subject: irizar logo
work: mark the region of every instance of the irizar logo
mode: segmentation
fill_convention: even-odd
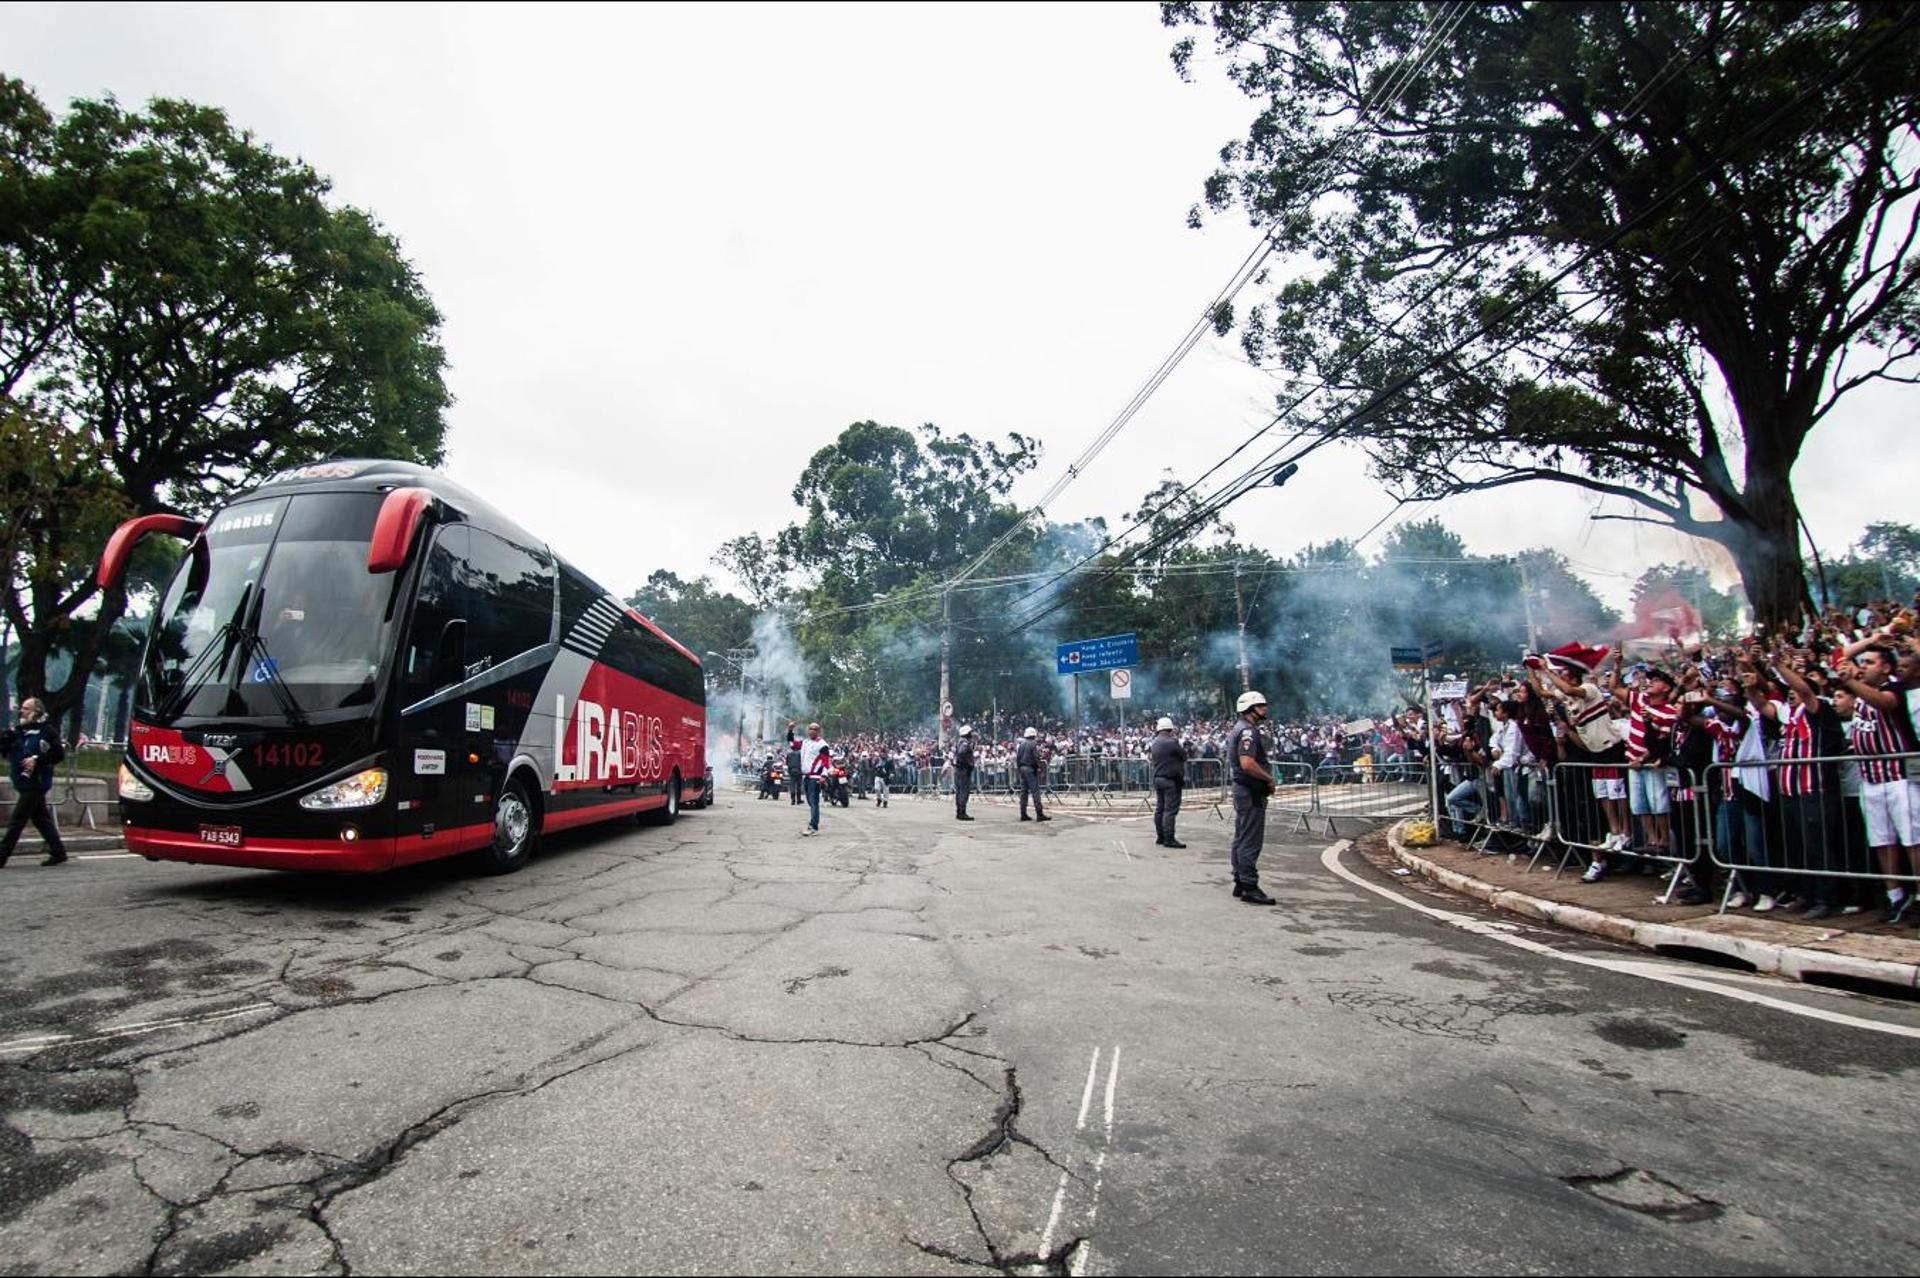
[[[665,767],[664,721],[616,707],[605,707],[585,699],[575,702],[572,767],[561,766],[561,779],[619,783],[660,777]]]

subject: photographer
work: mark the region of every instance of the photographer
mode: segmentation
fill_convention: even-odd
[[[26,824],[30,821],[46,843],[48,855],[41,865],[53,866],[65,863],[69,858],[46,799],[53,785],[55,766],[65,758],[56,726],[48,719],[43,701],[30,697],[22,704],[20,724],[0,735],[0,745],[7,753],[11,780],[18,797],[4,836],[0,841],[0,867],[9,859]]]

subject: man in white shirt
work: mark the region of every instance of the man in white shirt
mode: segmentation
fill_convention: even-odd
[[[821,790],[831,767],[830,747],[823,738],[820,725],[815,722],[808,725],[808,738],[800,743],[801,770],[810,817],[808,826],[803,832],[803,837],[818,834]]]

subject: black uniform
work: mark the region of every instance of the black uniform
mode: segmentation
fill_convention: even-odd
[[[967,812],[967,804],[971,793],[975,761],[974,747],[970,737],[961,737],[956,746],[953,763],[957,819],[971,819]]]
[[[1267,800],[1271,791],[1270,783],[1244,771],[1240,761],[1243,755],[1252,757],[1264,770],[1269,765],[1265,735],[1253,721],[1244,719],[1229,740],[1229,755],[1232,770],[1235,828],[1232,846],[1232,867],[1237,892],[1250,893],[1259,891],[1257,862],[1264,845]]]
[[[0,866],[10,857],[25,826],[30,822],[45,842],[48,866],[67,861],[67,853],[48,804],[48,795],[54,781],[54,766],[64,759],[64,750],[55,725],[49,720],[8,731],[0,742],[8,756],[10,776],[18,797],[4,835],[0,840]],[[23,766],[28,759],[35,760],[33,772],[27,772]]]
[[[790,805],[798,805],[804,802],[802,795],[801,760],[800,738],[790,737],[786,760],[786,775],[789,785]]]
[[[1028,819],[1027,809],[1030,797],[1036,819],[1044,821],[1050,819],[1045,816],[1041,799],[1041,776],[1044,765],[1038,742],[1034,739],[1023,739],[1018,745],[1016,753],[1016,768],[1020,789],[1020,820]]]
[[[1150,745],[1149,753],[1155,796],[1154,819],[1158,846],[1178,846],[1175,837],[1175,822],[1181,806],[1187,758],[1187,753],[1181,742],[1170,736],[1157,735]]]

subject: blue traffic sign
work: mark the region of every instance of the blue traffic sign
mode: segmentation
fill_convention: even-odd
[[[1067,675],[1131,667],[1138,664],[1136,635],[1132,632],[1110,636],[1062,643],[1057,646],[1057,674]]]

